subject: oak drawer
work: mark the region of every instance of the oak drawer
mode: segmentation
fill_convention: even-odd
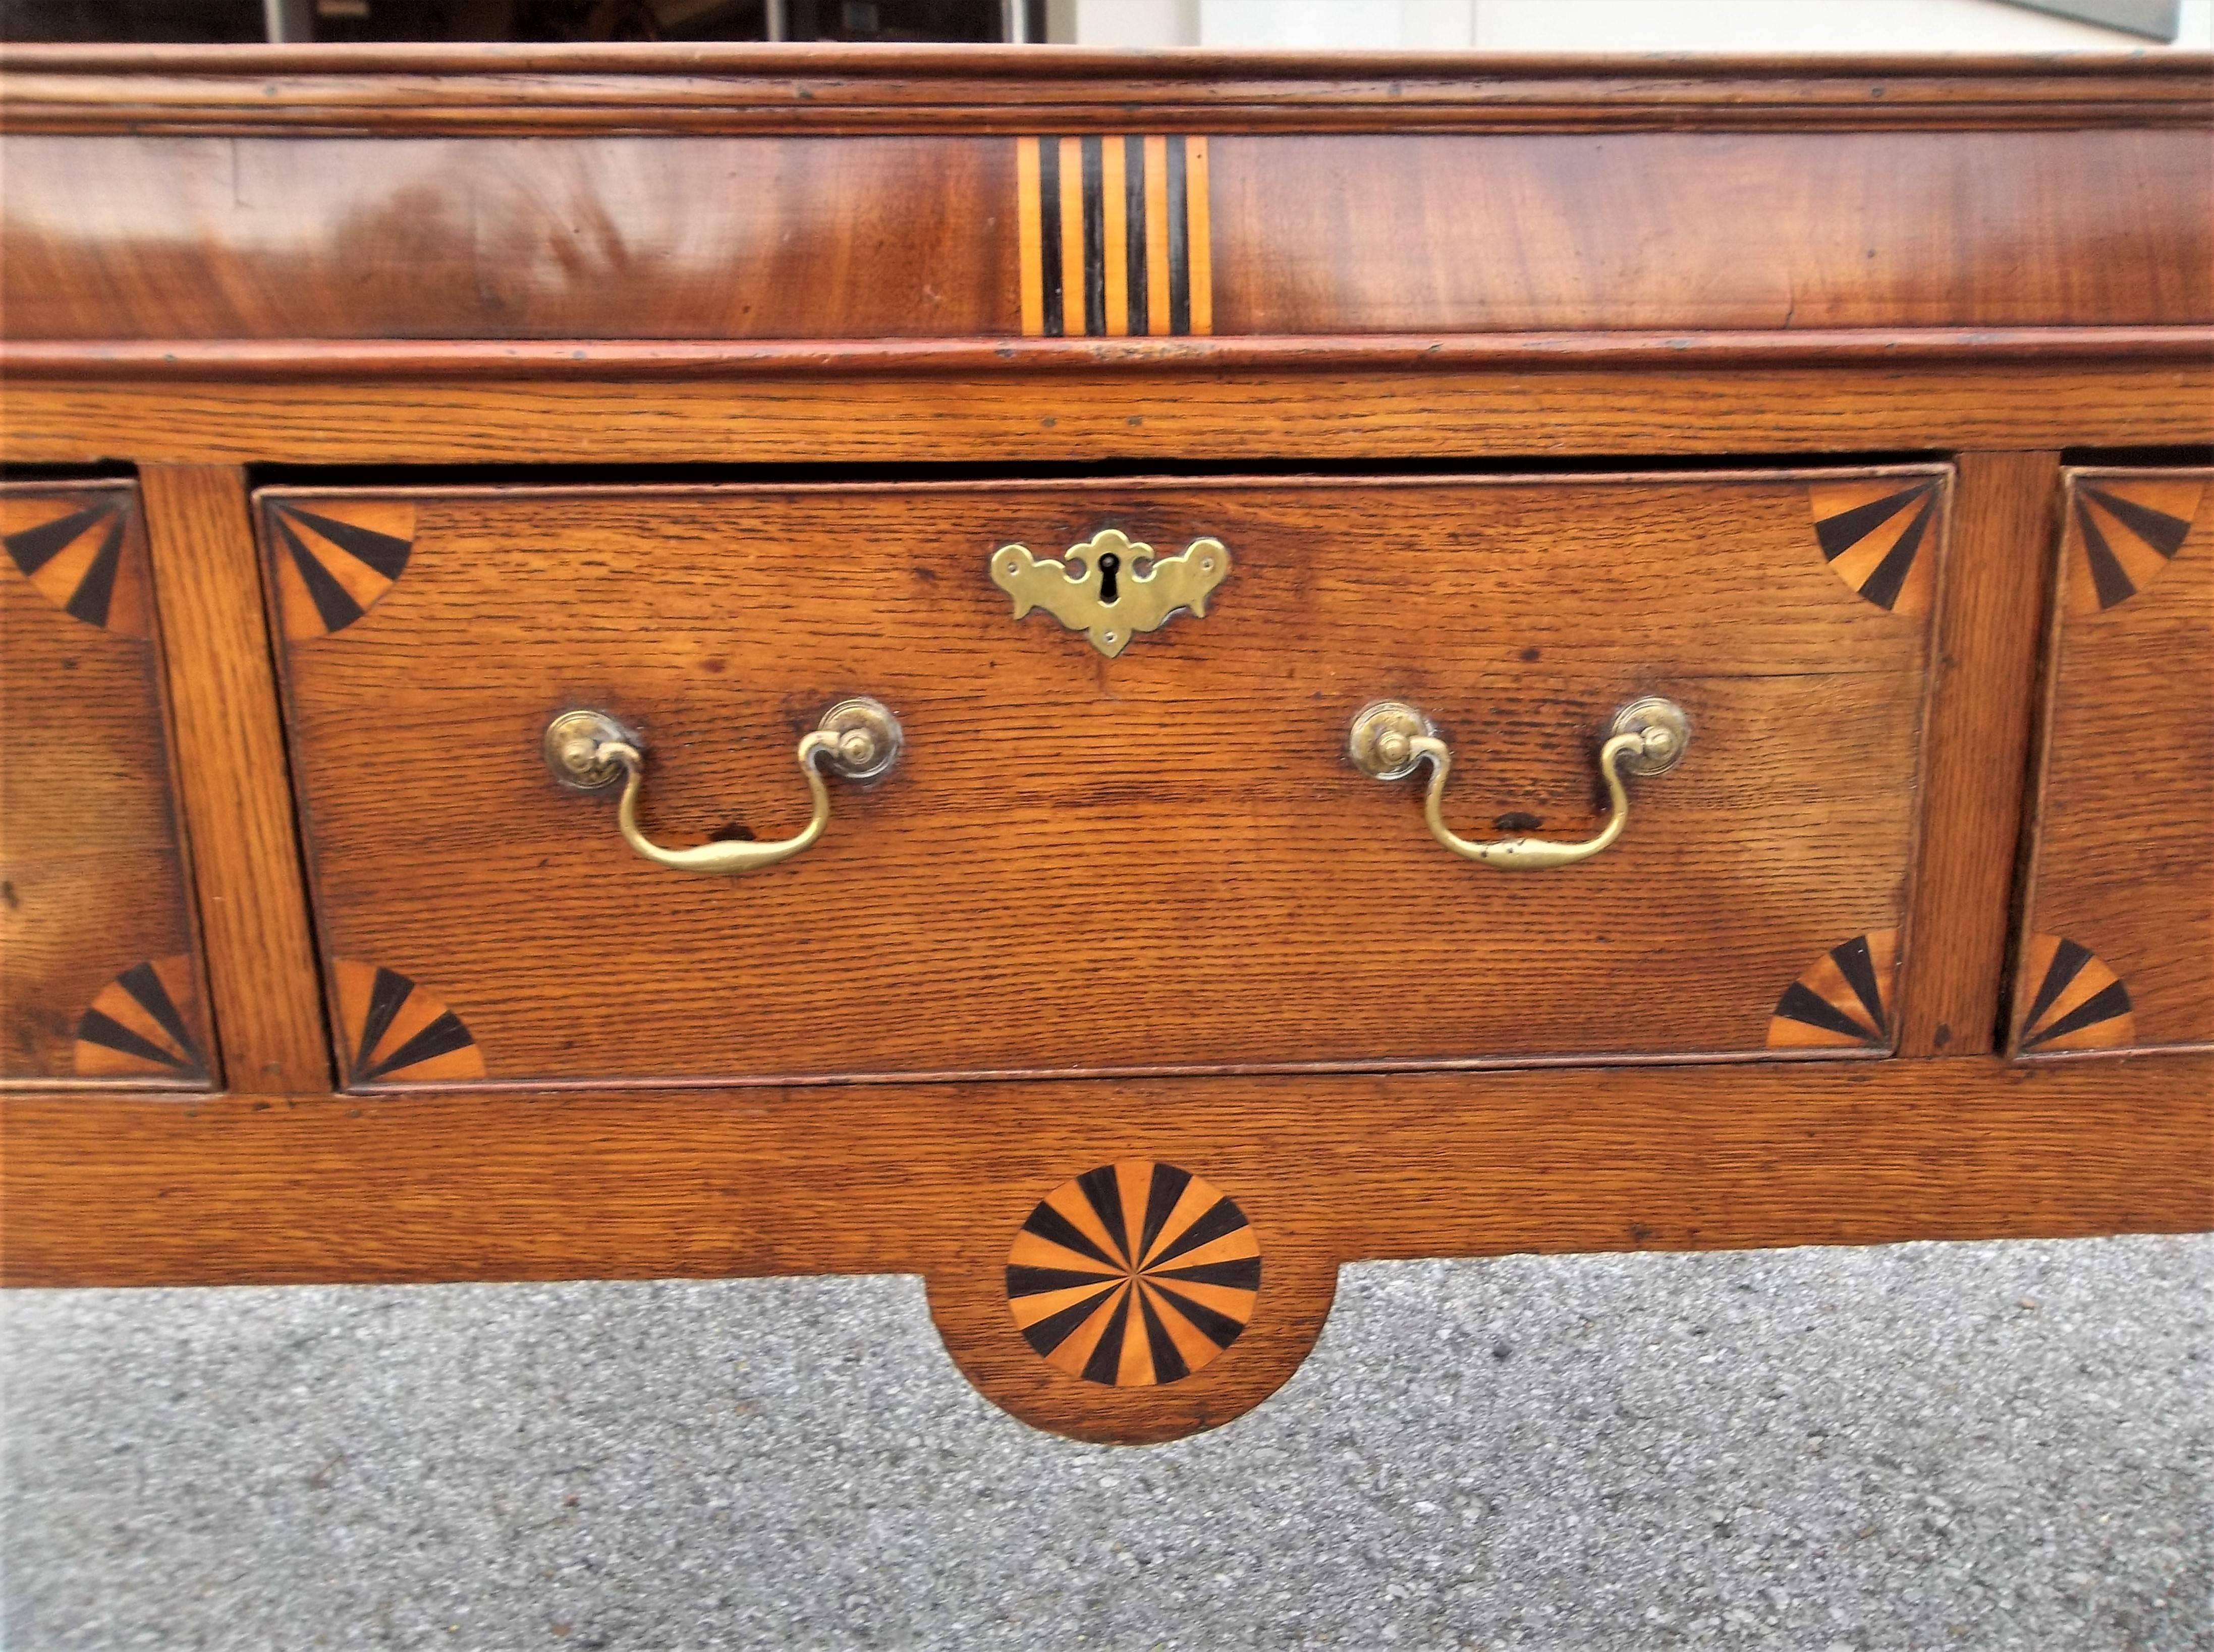
[[[211,1082],[211,1059],[197,938],[174,792],[142,513],[131,483],[0,485],[0,696],[12,731],[0,770],[0,1078],[44,1085],[59,1080],[200,1088]]]
[[[2214,470],[2175,468],[2072,470],[2064,479],[2064,515],[2050,658],[2041,791],[2015,989],[2014,1049],[2037,1056],[2214,1043],[2214,511],[2206,504]]]
[[[1914,817],[1928,617],[1942,566],[1948,472],[1922,466],[1851,472],[1471,478],[1226,479],[821,486],[267,491],[260,497],[304,826],[343,1070],[354,1085],[486,1079],[699,1082],[1881,1053],[1886,1048]],[[905,734],[897,766],[868,786],[831,782],[829,828],[804,855],[736,878],[668,870],[625,848],[611,798],[566,791],[541,756],[549,719],[591,707],[634,732],[645,759],[640,827],[660,842],[786,838],[810,816],[794,748],[828,706],[860,694],[890,706]],[[1504,873],[1448,855],[1425,829],[1421,778],[1382,785],[1348,760],[1349,725],[1370,701],[1404,700],[1433,717],[1455,759],[1441,808],[1462,836],[1588,837],[1606,812],[1594,758],[1618,707],[1650,695],[1682,705],[1693,738],[1674,772],[1634,783],[1627,831],[1605,854],[1555,871]],[[1212,539],[1229,566],[1204,607],[1109,645],[1037,610],[1018,620],[991,570],[1011,546],[1056,558],[1110,529],[1164,559]]]

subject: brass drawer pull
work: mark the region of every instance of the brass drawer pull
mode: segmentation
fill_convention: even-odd
[[[1626,826],[1629,802],[1621,772],[1647,777],[1665,773],[1680,760],[1690,742],[1690,724],[1680,707],[1661,698],[1644,698],[1620,709],[1613,718],[1610,737],[1601,747],[1598,763],[1610,797],[1610,817],[1597,835],[1581,842],[1565,843],[1517,837],[1489,843],[1471,843],[1456,835],[1442,822],[1441,799],[1452,763],[1450,750],[1424,713],[1402,702],[1373,702],[1355,716],[1349,739],[1349,753],[1355,766],[1373,778],[1388,782],[1405,778],[1427,759],[1432,768],[1424,804],[1427,823],[1436,841],[1458,856],[1502,870],[1535,870],[1569,865],[1597,855],[1615,842]]]
[[[557,779],[577,790],[596,790],[622,779],[617,824],[626,843],[642,857],[668,868],[696,872],[733,874],[769,866],[798,854],[817,841],[829,820],[830,802],[822,770],[825,766],[843,779],[864,782],[886,774],[896,762],[902,741],[899,723],[889,709],[873,699],[859,697],[835,704],[798,744],[796,758],[811,793],[812,812],[808,825],[791,838],[771,841],[716,841],[686,849],[666,849],[644,837],[635,818],[645,761],[641,745],[632,734],[603,711],[574,710],[558,715],[547,726],[542,741],[545,759]]]

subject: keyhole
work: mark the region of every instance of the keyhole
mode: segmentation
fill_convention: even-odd
[[[1100,554],[1098,560],[1101,579],[1098,600],[1104,604],[1111,604],[1117,600],[1116,575],[1121,564],[1119,556],[1112,552]]]

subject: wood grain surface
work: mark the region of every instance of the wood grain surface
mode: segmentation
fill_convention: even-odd
[[[785,339],[1020,336],[1018,140],[959,136],[654,137],[88,137],[15,132],[0,143],[10,183],[0,225],[0,291],[14,338]],[[1196,149],[1190,222],[1196,303],[1177,331],[1265,336],[1390,332],[2200,325],[2214,320],[2214,146],[2196,129],[2099,131],[1214,136]],[[1044,202],[1074,239],[1053,251],[1059,330],[1086,328],[1078,138],[1065,138],[1070,203]]]
[[[2053,955],[2030,944],[2039,936],[2072,941],[2124,983],[2139,1045],[2214,1043],[2214,768],[2210,768],[2210,727],[2214,727],[2214,470],[2087,470],[2068,472],[2066,528],[2061,544],[2038,828],[2015,995],[2017,1042]],[[2128,572],[2102,607],[2089,564],[2086,527]],[[2158,510],[2187,533],[2174,541],[2131,509]],[[2133,528],[2174,548],[2165,567],[2157,544],[2131,543]],[[2059,1039],[2030,1045],[2029,1053],[2059,1053],[2072,1043]]]
[[[496,1093],[198,1100],[12,1096],[0,1100],[0,1268],[15,1285],[701,1277],[767,1272],[919,1271],[956,1359],[993,1399],[1031,1421],[1092,1437],[1156,1438],[1227,1420],[1280,1385],[1321,1326],[1336,1264],[1355,1259],[2184,1231],[2214,1226],[2214,1062],[2204,1054],[2020,1065],[1989,1059],[1753,1067],[978,1085],[962,1106],[945,1085],[732,1092]],[[1165,1159],[1214,1183],[1250,1217],[1267,1260],[1252,1322],[1225,1356],[1181,1383],[1121,1391],[1071,1378],[1038,1357],[1016,1331],[1005,1295],[1008,1247],[1039,1199],[1073,1175],[1134,1156]]]
[[[1857,595],[1838,570],[1886,549],[1875,539],[1828,565],[1813,521],[1821,477],[1139,482],[764,490],[504,490],[266,495],[287,515],[387,526],[412,504],[415,537],[405,570],[364,615],[320,637],[285,626],[290,718],[325,947],[421,983],[468,1025],[494,1079],[686,1080],[1758,1052],[1779,993],[1826,948],[1899,922],[1909,862],[1926,619]],[[664,841],[791,834],[806,818],[792,748],[826,707],[854,692],[887,702],[908,734],[900,768],[873,788],[835,787],[830,832],[800,858],[735,880],[670,872],[639,859],[615,836],[611,802],[562,791],[540,760],[539,732],[562,710],[603,708],[645,738],[645,829]],[[1604,811],[1593,754],[1615,707],[1653,692],[1683,703],[1697,741],[1679,772],[1638,786],[1624,841],[1577,869],[1508,876],[1448,856],[1422,828],[1418,786],[1369,781],[1342,756],[1353,713],[1376,698],[1411,699],[1440,722],[1459,753],[1448,808],[1465,835],[1589,836]],[[994,548],[1018,540],[1049,557],[1111,525],[1166,553],[1213,534],[1234,560],[1204,619],[1180,617],[1110,661],[1042,612],[1019,623],[985,573]],[[1846,484],[1880,495],[1944,479],[1927,468]],[[1942,557],[1942,490],[1930,521],[1901,566]]]
[[[126,450],[144,462],[427,465],[546,463],[639,465],[1016,463],[1236,461],[1551,459],[1628,454],[1694,455],[2137,446],[2208,442],[2214,430],[2214,362],[2199,349],[2165,361],[2111,363],[1726,367],[1462,370],[1166,370],[1092,367],[1028,373],[738,376],[711,381],[541,376],[460,382],[201,382],[166,374],[137,381],[44,377],[13,381],[0,404],[0,454],[15,462],[82,463]]]
[[[243,476],[236,468],[146,466],[141,472],[173,704],[182,796],[191,830],[217,1027],[229,1088],[246,1094],[284,1094],[327,1088],[332,1077],[291,803],[291,789]]]
[[[177,992],[162,987],[184,1036],[167,1032],[151,1014],[115,1004],[120,1033],[89,1052],[85,1079],[107,1083],[206,1083],[213,1061],[171,770],[143,518],[131,483],[0,485],[0,703],[10,731],[0,763],[0,1081],[46,1082],[77,1077],[83,1019],[110,983],[139,966],[176,960]]]

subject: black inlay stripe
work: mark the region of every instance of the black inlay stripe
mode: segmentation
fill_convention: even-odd
[[[1126,1256],[1130,1237],[1125,1231],[1117,1175],[1112,1166],[1101,1166],[1077,1178],[1077,1185],[1115,1246],[1122,1248],[1124,1254],[1117,1258],[1117,1266],[1126,1268],[1132,1265]]]
[[[2092,518],[2087,504],[2080,498],[2076,504],[2079,525],[2084,538],[2086,556],[2101,607],[2108,609],[2134,594],[2136,588]]]
[[[1081,1374],[1085,1380],[1108,1385],[1115,1385],[1119,1368],[1123,1340],[1127,1332],[1132,1289],[1126,1284],[1103,1335],[1094,1349]]]
[[[1934,486],[1932,483],[1920,483],[1881,498],[1818,521],[1814,525],[1818,543],[1826,561],[1832,561],[1903,509],[1909,501]]]
[[[1024,1227],[1025,1231],[1096,1259],[1119,1274],[1123,1265],[1104,1253],[1098,1245],[1051,1205],[1042,1202],[1034,1210]]]
[[[50,522],[8,536],[4,542],[11,558],[26,576],[33,575],[108,513],[119,510],[120,507],[113,502],[100,503]]]
[[[1921,539],[1934,513],[1935,498],[1926,497],[1913,520],[1877,566],[1858,588],[1862,595],[1886,610],[1891,610],[1916,558]]]
[[[474,1041],[466,1027],[450,1009],[440,1014],[364,1076],[371,1078],[388,1076],[469,1045]]]
[[[1135,1262],[1141,1262],[1150,1251],[1190,1180],[1190,1173],[1175,1166],[1156,1162],[1153,1171],[1143,1228]]]
[[[1830,956],[1858,998],[1876,1033],[1887,1035],[1889,1030],[1887,1014],[1882,1003],[1881,984],[1877,978],[1866,936],[1861,936],[1832,950]]]
[[[1860,1023],[1801,983],[1795,981],[1783,992],[1774,1012],[1777,1016],[1834,1032],[1866,1043],[1881,1043],[1881,1036],[1871,1027]]]
[[[413,546],[411,541],[326,517],[294,507],[284,507],[285,514],[305,524],[388,580],[396,579],[404,570]]]
[[[1166,214],[1169,259],[1169,330],[1171,334],[1184,335],[1190,332],[1189,258],[1184,137],[1172,134],[1166,138],[1167,173]]]
[[[1147,1277],[1257,1291],[1261,1273],[1261,1259],[1256,1256],[1161,1271],[1149,1271]]]
[[[1006,1270],[1006,1289],[1011,1297],[1027,1296],[1083,1286],[1104,1288],[1122,1276],[1118,1272],[1104,1275],[1097,1273],[1011,1264]]]
[[[1037,143],[1039,172],[1040,253],[1043,333],[1048,336],[1061,336],[1064,333],[1058,139],[1042,136]]]
[[[2040,1029],[2025,1041],[2025,1047],[2034,1047],[2129,1013],[2131,1004],[2125,984],[2118,978],[2049,1026]]]
[[[279,516],[277,526],[327,631],[336,631],[360,619],[365,611],[309,551],[291,526]]]
[[[105,540],[79,582],[64,609],[73,617],[94,625],[104,627],[107,620],[120,562],[125,521],[119,512],[110,523]]]
[[[142,962],[118,977],[118,984],[160,1025],[179,1050],[197,1059],[198,1049],[160,976],[150,962]]]
[[[198,1072],[198,1062],[185,1059],[163,1049],[95,1009],[89,1009],[82,1015],[77,1031],[77,1039],[184,1072]]]
[[[368,1076],[373,1053],[403,1003],[413,990],[413,981],[396,972],[380,967],[376,970],[364,1021],[352,1065],[358,1076]]]
[[[2044,1015],[2092,957],[2089,949],[2071,940],[2061,938],[2023,1022],[2024,1028],[2034,1028]]]
[[[1095,134],[1080,138],[1081,175],[1083,196],[1084,299],[1086,334],[1095,336],[1105,334],[1104,213],[1102,137]]]
[[[1160,1266],[1218,1238],[1242,1229],[1248,1224],[1241,1210],[1226,1196],[1200,1216],[1156,1258],[1153,1265]]]
[[[1208,1308],[1177,1291],[1172,1283],[1164,1282],[1160,1286],[1163,1303],[1171,1310],[1181,1314],[1202,1334],[1219,1347],[1226,1348],[1243,1332],[1243,1323]]]
[[[1099,1296],[1096,1295],[1024,1328],[1022,1334],[1032,1348],[1041,1355],[1049,1354],[1064,1341],[1100,1307]]]
[[[2085,491],[2165,559],[2172,559],[2189,533],[2190,521],[2178,518],[2101,490],[2086,486]]]
[[[1143,136],[1131,135],[1124,137],[1127,308],[1127,326],[1129,336],[1143,336],[1151,330],[1147,302],[1148,271],[1147,234],[1147,195]]]
[[[1151,1291],[1136,1291],[1157,1382],[1173,1382],[1189,1375],[1189,1368],[1153,1305]]]

